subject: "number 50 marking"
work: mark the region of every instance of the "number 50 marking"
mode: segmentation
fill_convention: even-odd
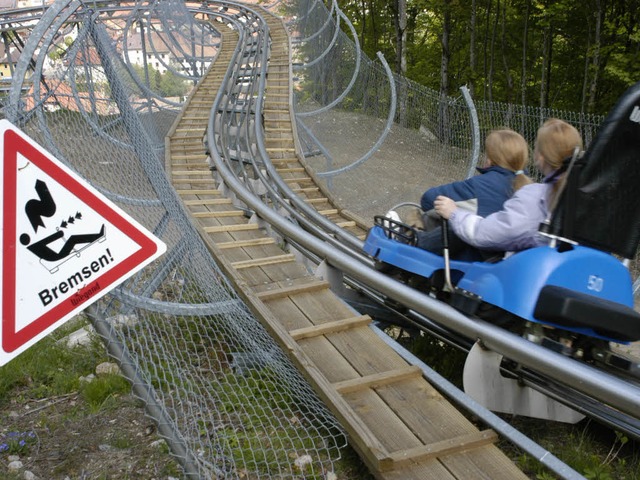
[[[587,285],[587,289],[592,291],[601,292],[603,288],[604,284],[604,279],[595,275],[589,275]]]

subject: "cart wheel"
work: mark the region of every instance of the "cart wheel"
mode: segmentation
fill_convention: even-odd
[[[379,272],[387,274],[392,272],[395,268],[394,266],[388,263],[378,260],[374,260],[374,269]]]

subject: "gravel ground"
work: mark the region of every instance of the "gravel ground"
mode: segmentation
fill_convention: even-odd
[[[418,202],[423,192],[430,187],[462,178],[466,175],[468,159],[467,152],[460,153],[459,160],[454,163],[443,161],[444,153],[430,137],[430,133],[400,127],[394,124],[381,147],[372,156],[356,166],[333,177],[329,188],[340,205],[358,214],[371,223],[374,215],[384,213],[393,206],[403,202]],[[324,157],[312,157],[306,160],[310,166],[319,172],[347,167],[367,154],[384,130],[386,121],[351,112],[332,111],[305,122],[333,156],[333,167],[328,169]]]

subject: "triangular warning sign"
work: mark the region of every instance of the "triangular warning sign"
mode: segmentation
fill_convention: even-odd
[[[165,245],[121,209],[6,120],[0,120],[0,149],[3,158],[0,173],[0,183],[2,187],[1,230],[2,255],[0,261],[2,292],[0,303],[2,322],[0,330],[0,365],[4,364],[162,254],[166,249]]]

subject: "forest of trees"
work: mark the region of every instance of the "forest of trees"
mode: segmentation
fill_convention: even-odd
[[[339,0],[340,7],[355,25],[363,51],[372,59],[379,50],[398,72],[417,82],[446,94],[456,94],[460,86],[467,85],[477,100],[496,101],[600,114],[606,114],[626,88],[640,80],[640,0]]]

